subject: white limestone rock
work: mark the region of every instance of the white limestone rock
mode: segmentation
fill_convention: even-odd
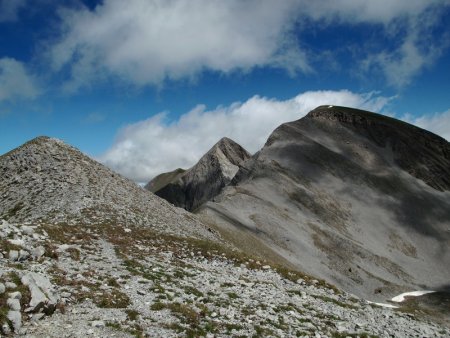
[[[17,288],[17,284],[16,284],[12,282],[5,282],[6,289],[15,289]]]
[[[33,227],[29,226],[25,226],[25,225],[21,227],[22,232],[27,235],[30,236],[32,236],[34,232],[34,231]]]
[[[9,308],[13,311],[20,311],[21,307],[20,302],[20,300],[15,298],[10,298],[7,300],[7,304]]]
[[[20,330],[22,326],[22,317],[20,311],[10,310],[7,315],[7,317],[12,323],[14,330],[14,332],[18,333]]]
[[[31,299],[28,311],[33,312],[39,311],[41,308],[54,309],[58,301],[58,297],[53,291],[53,287],[48,278],[43,275],[33,272],[29,272],[21,278],[22,283],[28,287],[31,293]]]
[[[31,249],[31,255],[34,260],[39,260],[45,253],[45,248],[42,246],[38,246],[38,247]]]
[[[20,250],[19,252],[19,256],[18,260],[21,261],[23,261],[29,258],[30,257],[30,253],[28,251],[24,250]]]
[[[17,261],[19,257],[19,251],[15,250],[10,250],[8,254],[10,260],[13,261]]]

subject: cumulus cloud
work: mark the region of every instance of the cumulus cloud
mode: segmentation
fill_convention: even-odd
[[[234,103],[229,106],[208,110],[202,105],[197,106],[173,122],[169,122],[166,113],[160,113],[146,120],[127,126],[120,130],[113,145],[100,159],[105,164],[126,176],[138,182],[146,182],[159,173],[170,171],[179,167],[187,168],[196,163],[200,157],[222,137],[226,136],[236,141],[249,151],[253,153],[261,148],[272,131],[280,124],[301,118],[308,112],[319,105],[328,104],[350,106],[375,111],[382,111],[391,99],[375,93],[358,94],[345,90],[340,91],[311,91],[302,93],[293,98],[282,101],[265,97],[255,96],[242,103]]]
[[[430,131],[444,138],[450,142],[450,110],[440,113],[430,114],[417,117],[414,117],[410,115],[403,116],[402,119],[417,126]]]
[[[299,72],[313,72],[314,54],[303,45],[301,38],[302,30],[310,29],[307,22],[325,27],[337,22],[351,25],[364,23],[380,25],[377,29],[381,39],[390,38],[391,46],[382,45],[381,50],[373,50],[360,46],[364,55],[358,55],[357,63],[364,57],[365,69],[381,70],[390,84],[400,86],[408,83],[424,67],[432,63],[438,55],[439,47],[429,43],[429,31],[440,20],[443,6],[450,5],[450,0],[381,0],[377,1],[337,0],[312,1],[306,0],[227,0],[131,0],[126,2],[119,0],[105,0],[92,10],[85,7],[60,10],[62,24],[59,28],[60,38],[52,43],[48,55],[55,71],[68,71],[70,79],[65,85],[66,90],[75,90],[111,76],[138,86],[163,84],[166,79],[176,80],[184,78],[193,79],[205,69],[225,73],[250,70],[256,67],[272,67],[283,68],[293,75]],[[425,41],[428,48],[422,48]]]
[[[26,5],[26,0],[0,0],[0,23],[3,22],[10,22],[15,21],[17,20],[19,11]]]
[[[0,102],[5,101],[10,101],[16,99],[34,99],[40,94],[40,90],[37,84],[37,79],[32,75],[28,73],[28,72],[22,63],[12,58],[0,58]]]
[[[226,73],[237,69],[246,70],[256,66],[274,65],[288,68],[291,72],[310,70],[305,56],[297,46],[290,33],[295,22],[292,9],[298,6],[294,0],[289,0],[280,2],[268,0],[232,0],[226,1],[212,0],[178,0],[174,1],[158,0],[133,0],[125,2],[121,0],[106,0],[92,11],[86,8],[60,11],[64,25],[62,37],[51,49],[50,55],[55,71],[68,66],[72,75],[69,89],[75,89],[86,84],[100,74],[92,70],[100,70],[137,85],[158,84],[167,79],[191,78],[204,69]]]

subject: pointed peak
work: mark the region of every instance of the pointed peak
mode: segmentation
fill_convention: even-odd
[[[223,137],[203,156],[207,157],[220,151],[222,153],[227,157],[233,157],[237,155],[238,157],[243,159],[247,158],[252,155],[246,151],[243,147],[236,142],[231,139],[227,137]]]
[[[223,137],[209,150],[212,151],[216,151],[214,150],[219,149],[223,150],[228,148],[229,149],[237,149],[241,150],[241,149],[245,150],[242,146],[233,140],[227,137]]]
[[[238,145],[238,143],[227,137],[223,137],[214,145],[217,146],[230,144],[233,145]]]

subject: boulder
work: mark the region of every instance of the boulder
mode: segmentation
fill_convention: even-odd
[[[21,307],[19,299],[15,298],[10,298],[7,300],[7,304],[9,308],[13,311],[20,311]]]
[[[45,253],[45,248],[43,246],[39,246],[37,247],[32,249],[31,252],[31,256],[34,258],[32,259],[39,260]]]
[[[15,289],[17,288],[17,284],[16,284],[12,282],[5,282],[6,289]]]
[[[29,272],[21,278],[22,283],[28,287],[31,293],[31,300],[29,304],[29,308],[25,311],[32,312],[36,312],[42,309],[46,312],[52,313],[54,310],[58,301],[58,298],[53,291],[53,288],[48,278],[43,275],[33,272]]]
[[[28,251],[24,250],[20,250],[19,252],[19,256],[18,260],[21,261],[23,261],[29,258],[30,257],[30,253]]]
[[[25,226],[25,225],[21,227],[22,232],[27,235],[31,235],[30,236],[34,233],[34,229],[32,227],[28,226]]]
[[[21,292],[17,291],[9,293],[8,297],[12,299],[16,299],[20,300],[22,296]]]
[[[12,261],[17,261],[19,257],[19,252],[16,250],[10,250],[9,253],[9,259]]]
[[[20,311],[10,310],[7,315],[7,317],[11,322],[13,326],[14,330],[14,332],[18,333],[22,326],[22,319]]]

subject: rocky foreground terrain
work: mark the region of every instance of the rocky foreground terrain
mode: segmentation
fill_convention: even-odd
[[[1,257],[0,264],[0,317],[3,335],[16,334],[29,337],[196,337],[445,337],[450,336],[450,329],[428,322],[417,320],[408,308],[398,309],[384,308],[340,291],[324,282],[251,257],[211,241],[160,234],[145,226],[98,225],[76,226],[41,224],[13,224],[3,221],[0,225]]]

